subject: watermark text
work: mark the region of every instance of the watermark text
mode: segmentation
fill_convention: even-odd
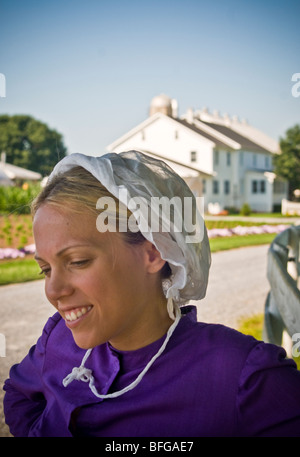
[[[6,96],[6,79],[4,74],[0,73],[0,98],[5,98]]]
[[[300,97],[300,73],[294,73],[292,76],[291,81],[296,83],[292,86],[291,92],[293,97],[298,98],[296,97]]]
[[[102,233],[107,231],[114,232],[125,232],[129,231],[135,233],[139,231],[143,234],[159,232],[162,233],[166,232],[183,233],[185,238],[185,243],[198,243],[203,240],[204,230],[204,197],[182,197],[176,196],[169,198],[165,196],[159,197],[152,197],[149,199],[140,196],[129,198],[126,189],[120,189],[118,198],[120,203],[117,210],[117,204],[115,199],[107,196],[99,198],[96,205],[96,209],[101,210],[96,222],[97,230]],[[127,208],[131,213],[128,217]]]
[[[300,356],[300,333],[296,333],[292,335],[292,342],[295,343],[292,347],[292,356],[296,358]]]

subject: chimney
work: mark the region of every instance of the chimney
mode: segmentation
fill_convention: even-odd
[[[1,153],[1,163],[4,163],[5,165],[6,161],[6,153],[7,152],[3,151]]]
[[[188,108],[186,115],[186,121],[191,124],[192,124],[194,120],[194,115],[193,108]]]
[[[229,126],[231,122],[230,123],[230,118],[228,114],[229,113],[224,113],[223,117],[225,124],[225,125]]]
[[[177,117],[178,119],[178,103],[176,99],[172,99],[171,101],[172,117],[176,119]]]

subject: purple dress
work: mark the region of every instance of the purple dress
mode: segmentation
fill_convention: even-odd
[[[71,333],[58,313],[48,320],[41,337],[22,362],[11,368],[10,377],[5,383],[4,409],[7,423],[14,436],[56,437],[63,436],[146,437],[257,436],[300,436],[300,374],[293,361],[285,358],[285,350],[276,346],[263,343],[221,325],[199,323],[196,319],[196,308],[188,306],[182,310],[183,315],[164,352],[154,363],[141,382],[132,390],[117,398],[102,400],[94,396],[87,383],[75,380],[64,388],[62,381],[74,366],[79,366],[85,351],[76,347]],[[127,386],[134,380],[157,351],[165,337],[143,348],[133,351],[117,351],[108,343],[95,347],[86,363],[86,367],[92,369],[96,388],[100,394],[115,392]]]

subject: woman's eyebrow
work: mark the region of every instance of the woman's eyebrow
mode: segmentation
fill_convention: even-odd
[[[64,253],[70,249],[75,248],[82,247],[86,247],[91,246],[88,244],[74,244],[76,245],[71,245],[64,248],[54,255],[57,257],[61,257]],[[34,256],[35,260],[44,261],[44,259],[43,259],[37,255]]]

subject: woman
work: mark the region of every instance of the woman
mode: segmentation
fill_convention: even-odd
[[[33,204],[33,221],[37,261],[45,277],[45,294],[58,312],[47,322],[41,337],[20,365],[13,366],[4,387],[6,393],[4,401],[6,420],[14,436],[182,436],[298,436],[300,428],[300,374],[291,360],[286,360],[284,349],[263,343],[220,325],[197,323],[195,307],[183,306],[191,299],[201,299],[205,295],[210,261],[209,243],[193,195],[182,179],[162,162],[134,151],[120,154],[109,154],[97,158],[76,154],[66,157],[55,167],[47,185]]]

